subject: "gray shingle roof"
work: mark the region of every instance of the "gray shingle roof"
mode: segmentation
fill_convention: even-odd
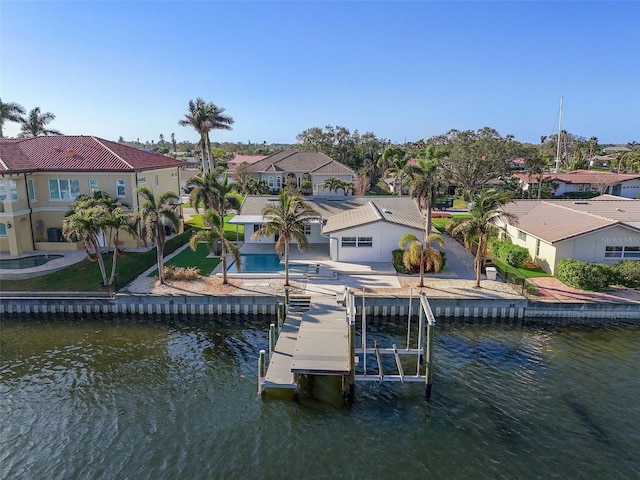
[[[352,169],[342,164],[319,152],[299,152],[295,150],[287,149],[265,158],[247,167],[245,171],[255,173],[280,171],[285,172],[343,174],[351,174],[355,173]]]
[[[625,199],[604,195],[593,199],[580,201],[572,200],[516,200],[504,206],[502,210],[514,214],[518,219],[517,228],[533,236],[551,243],[555,243],[588,233],[615,225],[623,225],[636,230],[640,221],[640,201]]]
[[[348,196],[318,199],[313,197],[304,200],[317,211],[322,218],[328,220],[322,232],[327,233],[380,220],[419,229],[424,228],[422,215],[415,202],[410,197],[380,196]],[[264,206],[270,201],[276,201],[278,197],[274,196],[247,196],[242,204],[241,215],[261,215]]]

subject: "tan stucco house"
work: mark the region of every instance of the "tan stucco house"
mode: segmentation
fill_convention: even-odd
[[[571,172],[557,173],[543,173],[543,180],[554,185],[553,195],[558,197],[564,194],[578,192],[594,192],[598,194],[608,194],[626,198],[636,199],[640,193],[640,174],[624,174],[591,170],[576,170]],[[526,173],[517,173],[513,175],[520,181],[523,191],[527,192],[532,184],[538,185],[539,175],[530,176]]]
[[[35,250],[74,250],[82,248],[79,244],[64,241],[61,234],[62,221],[70,205],[77,196],[99,190],[121,200],[133,210],[137,210],[140,203],[135,191],[138,186],[146,186],[159,194],[166,191],[180,192],[180,170],[184,163],[174,159],[140,150],[92,136],[44,136],[27,139],[0,139],[0,252],[16,255]],[[136,239],[123,236],[124,247],[136,247]]]
[[[497,222],[502,231],[502,235],[510,239],[512,243],[527,247],[534,262],[549,273],[555,274],[558,261],[567,258],[591,262],[614,264],[622,260],[640,260],[640,201],[621,198],[609,195],[603,195],[587,200],[517,200],[504,205],[503,210],[515,216],[517,222]]]
[[[288,178],[295,179],[296,187],[302,189],[304,180],[310,181],[312,186],[310,193],[314,196],[344,196],[344,191],[332,192],[323,185],[329,179],[333,177],[343,181],[353,182],[355,173],[352,169],[343,164],[332,159],[322,153],[316,152],[300,152],[296,150],[287,149],[267,157],[245,167],[243,171],[251,175],[257,180],[263,180],[268,186],[270,193],[278,193],[286,184]]]

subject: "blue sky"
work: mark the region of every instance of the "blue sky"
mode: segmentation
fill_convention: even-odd
[[[213,132],[212,140],[295,143],[295,135],[312,126],[339,125],[397,142],[426,138],[453,129],[475,129],[490,126],[521,141],[535,141],[556,131],[559,99],[564,96],[564,129],[583,137],[597,136],[602,144],[640,140],[640,2],[430,2],[327,2],[99,1],[41,2],[4,0],[0,2],[0,98],[31,108],[37,106],[58,116],[50,126],[68,134],[87,134],[113,140],[119,138],[149,140],[175,133],[178,140],[197,140],[197,134],[176,123],[185,115],[188,101],[199,96],[222,107],[236,120],[232,132]],[[5,135],[15,135],[16,125],[5,126]]]

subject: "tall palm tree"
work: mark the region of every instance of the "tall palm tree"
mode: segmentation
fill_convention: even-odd
[[[63,135],[59,130],[45,128],[47,125],[56,118],[54,114],[49,112],[41,113],[40,107],[35,107],[34,109],[30,110],[26,118],[22,119],[21,124],[22,124],[19,136],[24,138],[53,135]]]
[[[231,130],[231,126],[234,122],[233,118],[224,114],[225,109],[217,106],[215,104],[205,102],[202,98],[198,97],[195,101],[189,100],[189,110],[184,119],[177,122],[182,126],[190,126],[196,130],[200,136],[200,142],[202,158],[202,167],[203,173],[209,172],[212,168],[211,148],[210,141],[209,132],[214,129],[220,129]]]
[[[199,242],[205,241],[211,251],[215,251],[215,245],[219,240],[221,247],[221,258],[223,274],[223,284],[228,284],[227,273],[227,253],[233,256],[237,270],[240,271],[241,262],[240,252],[239,248],[232,242],[225,238],[224,231],[224,217],[214,210],[208,209],[203,214],[203,223],[208,229],[200,231],[191,237],[190,242],[191,249],[195,251]]]
[[[234,184],[229,182],[226,173],[220,181],[218,178],[218,172],[215,168],[213,171],[206,173],[201,176],[193,177],[187,181],[187,186],[193,188],[190,194],[190,203],[198,212],[201,205],[205,209],[213,209],[220,215],[224,217],[227,211],[231,209],[239,209],[240,205],[240,201],[235,194],[235,189]]]
[[[115,207],[106,211],[107,213],[103,220],[104,226],[110,229],[113,233],[113,242],[112,246],[113,250],[111,273],[107,285],[112,285],[116,277],[116,268],[117,260],[120,256],[124,256],[124,252],[119,247],[120,232],[124,231],[133,237],[137,236],[137,222],[134,213],[130,211],[122,204],[118,203]]]
[[[447,154],[444,150],[431,146],[421,150],[417,155],[417,162],[413,165],[409,165],[404,169],[410,180],[410,194],[417,202],[420,209],[426,211],[426,235],[430,235],[432,228],[432,210],[440,180],[441,172],[441,159]]]
[[[169,191],[165,192],[156,197],[152,191],[148,188],[143,186],[136,189],[136,192],[144,199],[139,214],[139,218],[142,223],[142,237],[147,241],[155,241],[159,278],[161,284],[165,283],[164,264],[164,253],[163,251],[166,240],[165,225],[174,227],[178,227],[180,220],[174,208],[175,202],[179,201],[179,197],[176,193]]]
[[[16,103],[11,102],[5,103],[0,99],[0,138],[3,138],[3,130],[4,122],[7,121],[21,123],[23,119],[22,116],[25,115],[26,111],[22,106]]]
[[[302,252],[308,245],[308,241],[304,231],[304,226],[310,222],[320,220],[321,216],[309,205],[303,199],[299,193],[283,189],[280,194],[277,202],[268,202],[275,204],[265,206],[262,212],[265,222],[253,235],[254,239],[264,236],[279,235],[275,245],[276,251],[280,256],[284,253],[285,265],[285,286],[289,286],[289,245],[292,239],[296,241],[298,249]]]
[[[105,206],[97,202],[90,197],[82,196],[77,199],[71,205],[71,210],[65,217],[62,224],[62,233],[65,238],[70,241],[76,239],[83,242],[83,247],[89,260],[98,263],[104,286],[109,285],[99,239],[102,234],[104,225],[103,220],[107,212]]]
[[[381,157],[378,161],[378,167],[382,169],[385,175],[389,175],[393,177],[394,194],[396,189],[399,196],[402,194],[402,185],[405,174],[405,168],[407,163],[406,152],[397,146],[388,146]]]
[[[426,236],[424,244],[414,235],[410,233],[403,235],[399,241],[399,248],[404,249],[403,260],[403,264],[408,270],[412,269],[414,265],[419,264],[420,282],[419,286],[424,288],[424,282],[425,264],[435,272],[439,272],[443,266],[443,258],[441,252],[430,245],[432,243],[437,243],[440,247],[444,247],[444,241],[440,233],[436,232]]]
[[[514,215],[501,210],[500,207],[511,201],[508,193],[500,192],[494,189],[484,189],[471,202],[472,207],[469,211],[471,216],[467,218],[463,218],[451,232],[454,236],[460,233],[465,237],[465,243],[469,246],[475,241],[477,246],[474,265],[476,276],[475,288],[480,288],[481,269],[485,258],[489,237],[496,229],[494,221],[500,219],[504,219],[510,221],[513,225],[517,220]]]

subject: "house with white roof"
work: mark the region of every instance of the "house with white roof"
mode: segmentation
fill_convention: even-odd
[[[16,255],[35,250],[80,250],[83,246],[78,242],[66,242],[61,235],[62,223],[71,203],[81,194],[89,195],[97,189],[121,201],[135,211],[141,203],[135,191],[138,186],[146,186],[157,194],[168,191],[179,192],[181,170],[184,163],[175,159],[129,147],[125,145],[91,136],[67,136],[61,135],[19,139],[0,139],[0,252]],[[136,239],[122,234],[121,239],[125,248],[138,246]]]
[[[392,262],[392,251],[398,248],[398,243],[403,234],[412,233],[418,238],[423,238],[425,225],[423,217],[414,200],[408,197],[382,196],[333,196],[324,198],[310,197],[305,201],[317,211],[322,220],[305,226],[305,232],[309,243],[324,248],[333,261],[350,262]],[[261,213],[268,202],[276,202],[279,198],[271,196],[246,196],[239,214],[228,223],[244,225],[245,243],[264,243],[275,244],[276,237],[261,237],[254,240],[251,236],[265,221]]]
[[[303,182],[308,181],[311,185],[310,193],[314,196],[344,196],[343,190],[332,192],[323,185],[329,179],[333,177],[346,182],[353,182],[355,174],[353,170],[345,165],[330,158],[322,153],[316,152],[300,152],[296,150],[284,150],[244,167],[243,172],[250,174],[257,180],[263,180],[268,186],[271,194],[277,194],[287,183],[287,179],[293,179],[297,187],[303,190]]]
[[[543,174],[543,180],[551,183],[555,185],[554,196],[561,196],[566,193],[579,192],[594,192],[598,194],[608,194],[620,197],[636,199],[640,193],[640,174],[624,174],[591,170],[576,170],[571,172],[561,173],[549,173]],[[539,175],[530,175],[526,173],[517,173],[513,175],[518,178],[522,187],[523,191],[527,191],[531,184],[537,185],[539,180]]]
[[[526,247],[535,263],[551,274],[555,274],[558,261],[567,258],[598,263],[614,264],[621,260],[640,260],[640,201],[621,198],[609,195],[603,195],[587,200],[516,200],[503,206],[502,210],[513,215],[518,220],[514,222],[497,221],[497,225],[502,231],[502,236],[511,240],[514,244]]]

